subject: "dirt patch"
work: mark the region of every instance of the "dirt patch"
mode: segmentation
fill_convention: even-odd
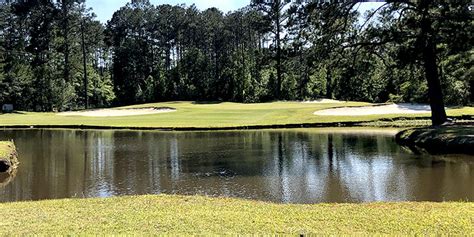
[[[375,106],[353,107],[349,107],[329,109],[317,111],[313,115],[328,116],[358,116],[375,115],[398,114],[422,114],[431,113],[431,109],[429,105],[415,104],[392,104],[388,105]]]
[[[87,111],[69,112],[58,113],[57,115],[62,116],[73,116],[94,117],[115,117],[130,116],[149,115],[154,114],[167,113],[176,112],[177,110],[173,108],[133,108],[129,109],[109,109],[91,110]]]

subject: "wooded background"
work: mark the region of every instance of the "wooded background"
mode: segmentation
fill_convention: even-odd
[[[85,7],[85,2],[80,0],[33,0],[11,1],[0,2],[0,102],[14,104],[16,109],[32,111],[56,111],[173,100],[187,100],[257,102],[277,100],[310,100],[320,98],[375,102],[432,102],[438,98],[450,105],[467,105],[473,101],[474,73],[473,35],[474,25],[471,0],[447,1],[400,1],[388,3],[361,16],[355,3],[284,3],[287,1],[252,1],[248,6],[233,12],[224,13],[214,7],[200,12],[195,6],[152,5],[146,0],[134,0],[119,9],[105,25],[96,20],[93,11]]]

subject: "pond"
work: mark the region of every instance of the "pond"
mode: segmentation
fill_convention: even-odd
[[[474,156],[443,156],[415,155],[395,143],[393,136],[396,131],[383,129],[328,128],[322,129],[270,130],[210,132],[176,132],[87,130],[0,130],[0,140],[14,140],[19,152],[20,165],[15,176],[8,179],[8,183],[0,184],[0,202],[68,198],[108,197],[126,195],[159,194],[174,194],[219,196],[261,200],[282,203],[307,203],[346,202],[353,203],[379,201],[474,201]]]

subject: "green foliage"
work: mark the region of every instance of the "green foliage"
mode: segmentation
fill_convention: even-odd
[[[470,88],[469,82],[473,80],[474,76],[474,50],[470,50],[470,51],[448,56],[441,62],[441,64],[443,75],[443,79],[442,81],[446,97],[447,103],[452,104],[461,105],[465,105],[470,104],[471,92],[474,88]]]
[[[282,1],[252,1],[250,6],[225,14],[214,7],[200,12],[195,6],[152,5],[149,1],[132,1],[117,11],[105,26],[97,21],[81,0],[49,1],[9,1],[0,3],[0,103],[14,103],[17,109],[43,111],[80,109],[86,107],[86,97],[92,107],[105,107],[115,104],[122,105],[172,100],[200,100],[229,101],[250,103],[275,100],[310,100],[324,97],[333,99],[375,102],[431,102],[426,68],[440,74],[429,77],[441,82],[441,89],[448,104],[464,106],[473,102],[473,35],[469,33],[474,28],[468,0],[459,1],[443,4],[439,1],[421,1],[416,3],[388,2],[374,14],[368,12],[365,17],[374,17],[365,24],[352,3],[324,3],[310,2],[293,4]],[[431,57],[424,57],[427,42],[435,46]],[[435,58],[427,68],[426,58]]]
[[[1,22],[0,47],[5,50],[1,50],[0,77],[0,102],[14,104],[16,109],[43,111],[59,111],[83,108],[85,99],[83,70],[82,65],[83,56],[81,49],[80,33],[84,31],[86,60],[88,71],[89,85],[98,85],[88,89],[90,95],[93,89],[95,95],[94,106],[108,106],[114,98],[111,83],[107,59],[108,49],[104,47],[103,38],[103,26],[93,19],[93,15],[87,12],[82,1],[72,1],[9,1],[1,4],[0,13],[5,22]],[[99,74],[108,76],[96,76]]]
[[[394,73],[386,76],[395,82],[389,88],[393,98],[397,98],[402,101],[415,102],[429,102],[433,105],[443,107],[443,93],[445,103],[455,105],[464,105],[469,103],[470,95],[469,71],[472,71],[472,46],[474,25],[471,4],[468,0],[456,1],[432,1],[423,0],[414,2],[402,2],[386,4],[380,10],[379,19],[364,31],[365,41],[376,41],[378,45],[371,47],[376,49],[377,55],[387,61],[386,71]]]

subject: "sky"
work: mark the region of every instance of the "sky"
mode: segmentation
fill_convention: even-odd
[[[173,5],[182,4],[191,5],[194,3],[199,9],[204,10],[211,7],[215,7],[220,9],[221,11],[226,12],[236,10],[249,4],[251,0],[149,0],[153,5],[168,4]],[[103,23],[105,23],[110,20],[114,12],[118,10],[128,2],[131,0],[86,0],[87,6],[93,8],[93,12],[97,15],[97,19]],[[379,3],[363,3],[359,8],[360,11],[366,11],[364,10],[375,8],[381,4]]]

